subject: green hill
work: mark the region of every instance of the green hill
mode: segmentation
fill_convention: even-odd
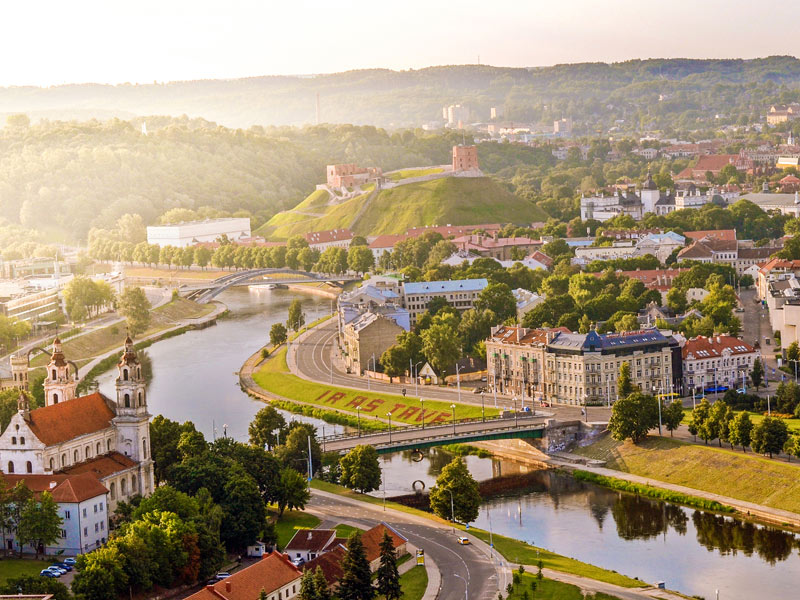
[[[272,239],[286,239],[297,234],[343,227],[348,227],[361,236],[404,233],[408,228],[430,225],[466,225],[488,223],[527,223],[546,220],[549,216],[538,207],[514,195],[496,181],[488,177],[476,178],[450,177],[405,185],[375,193],[368,193],[331,207],[320,203],[318,192],[310,196],[294,209],[277,214],[256,232]],[[311,212],[324,215],[315,218]]]

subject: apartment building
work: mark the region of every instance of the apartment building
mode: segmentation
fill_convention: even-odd
[[[444,298],[452,306],[461,312],[474,308],[475,301],[488,284],[487,278],[478,279],[403,283],[403,305],[409,311],[412,328],[416,323],[418,316],[427,311],[428,305],[433,298]]]
[[[616,385],[620,367],[626,361],[630,366],[632,384],[641,390],[650,393],[661,390],[673,390],[680,382],[680,356],[678,342],[655,329],[651,329],[615,334],[599,334],[594,331],[584,334],[572,333],[563,328],[546,330],[528,330],[523,327],[504,327],[494,328],[486,342],[489,383],[496,386],[498,391],[549,402],[576,405],[611,402],[617,398]]]
[[[692,391],[721,391],[729,389],[746,388],[746,381],[756,359],[760,358],[760,351],[738,338],[726,335],[718,335],[709,337],[700,336],[687,340],[682,349],[684,390],[688,393]]]

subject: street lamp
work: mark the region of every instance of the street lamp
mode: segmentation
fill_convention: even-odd
[[[514,411],[515,427],[518,427],[518,415],[516,405],[516,396],[513,396],[513,407]]]
[[[356,406],[357,414],[357,421],[358,433],[358,437],[361,437],[360,420],[360,406]]]
[[[418,371],[418,366],[424,362],[425,361],[420,361],[414,365],[414,369],[413,370],[415,374],[414,378],[415,384],[415,396],[419,397],[418,390],[418,378],[419,380]]]
[[[465,585],[465,600],[468,600],[468,583],[466,579],[455,573],[454,572],[454,576],[464,581]]]
[[[392,431],[391,420],[392,413],[390,412],[387,413],[389,424],[388,422],[389,428],[389,442],[391,445],[391,435]]]
[[[481,395],[482,413],[482,422],[486,423],[485,422],[485,408],[484,397],[484,393],[485,392],[481,391]]]
[[[455,521],[454,514],[454,499],[452,490],[448,488],[443,488],[445,489],[449,492],[451,500],[451,522],[454,533],[455,532],[454,525]]]
[[[453,416],[453,434],[455,437],[456,433],[456,426],[455,411],[456,405],[451,403],[451,407]]]
[[[460,367],[457,362],[456,364],[457,378],[457,389],[458,399],[459,403],[461,401],[460,380]]]
[[[424,404],[425,400],[421,397],[420,396],[419,401],[421,405],[422,419],[422,428],[424,431],[425,425],[425,413]]]

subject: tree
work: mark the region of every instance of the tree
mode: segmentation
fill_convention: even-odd
[[[151,305],[144,292],[140,287],[127,287],[120,297],[119,306],[119,311],[122,316],[126,318],[127,324],[131,335],[137,335],[146,331],[149,326],[151,314],[150,313]]]
[[[459,334],[467,348],[474,348],[477,343],[484,340],[489,336],[492,326],[498,323],[498,317],[490,310],[485,310],[469,309],[462,314],[458,329]]]
[[[751,439],[751,444],[753,451],[762,454],[768,454],[771,459],[774,453],[780,453],[784,447],[789,435],[788,428],[784,420],[776,417],[765,416],[762,421],[753,428]]]
[[[786,353],[787,361],[791,362],[792,361],[796,361],[800,359],[800,348],[797,341],[793,341],[786,349]]]
[[[253,478],[243,472],[231,476],[224,488],[224,501],[222,505],[224,526],[221,531],[221,536],[229,550],[241,550],[255,542],[263,527],[265,520],[265,509],[260,492]]]
[[[658,408],[656,399],[652,396],[643,394],[639,392],[635,392],[620,398],[612,405],[612,414],[608,424],[608,428],[613,438],[620,441],[630,438],[634,444],[642,440],[647,434],[649,430],[658,425]]]
[[[380,546],[380,564],[377,570],[376,582],[377,592],[384,596],[385,600],[399,600],[402,594],[400,582],[400,578],[397,566],[397,559],[393,541],[386,531],[384,533]]]
[[[341,484],[352,489],[365,493],[378,489],[381,483],[381,472],[377,452],[373,446],[358,445],[347,453],[340,461],[341,469]]]
[[[708,416],[700,427],[698,432],[700,436],[706,443],[710,440],[719,439],[720,448],[722,443],[723,432],[727,433],[726,413],[729,407],[723,402],[717,401],[711,407],[709,411]]]
[[[337,591],[338,600],[372,600],[376,592],[372,586],[370,565],[367,559],[360,532],[356,531],[349,536],[347,544],[347,551],[341,561],[342,574]]]
[[[106,546],[89,553],[78,555],[76,569],[78,571],[74,578],[71,588],[75,597],[81,600],[108,600],[121,594],[123,590],[127,591],[128,581],[128,576],[123,567],[124,559],[117,547]]]
[[[156,415],[150,425],[150,443],[151,455],[154,462],[154,476],[157,484],[167,480],[167,474],[172,465],[180,462],[181,456],[178,447],[181,435],[185,431],[194,429],[193,423],[189,422],[181,424],[166,418],[161,415]]]
[[[423,343],[420,336],[412,331],[407,332],[401,332],[397,337],[397,345],[401,347],[406,353],[414,365],[426,359],[423,353]]]
[[[314,575],[310,569],[304,571],[301,579],[298,600],[317,600],[316,585],[314,579]],[[259,600],[267,600],[267,595],[264,589],[262,589],[263,599],[260,596]]]
[[[21,545],[27,544],[33,547],[38,560],[39,553],[44,551],[44,547],[55,543],[59,537],[62,519],[58,514],[58,505],[48,491],[43,491],[39,499],[31,498],[27,501],[20,514],[20,518],[17,527],[17,536],[21,541]]]
[[[384,373],[390,377],[395,377],[399,376],[409,368],[409,362],[408,355],[402,347],[395,344],[384,351],[379,360],[380,365],[383,369]]]
[[[730,425],[729,440],[732,446],[737,445],[741,446],[743,451],[746,451],[746,447],[750,445],[751,441],[751,436],[753,428],[753,424],[747,411],[740,411],[733,419]]]
[[[347,261],[348,268],[352,271],[362,274],[371,270],[374,266],[374,256],[371,250],[367,246],[360,245],[356,246],[351,246],[348,252]]]
[[[276,347],[286,342],[287,338],[287,330],[285,325],[279,322],[273,324],[270,329],[270,342],[273,347]]]
[[[491,310],[499,321],[503,321],[516,316],[516,300],[510,287],[504,283],[491,283],[481,291],[475,302],[475,309],[482,311],[485,310]]]
[[[707,399],[703,398],[701,402],[695,406],[691,414],[691,419],[689,425],[689,431],[696,437],[699,433],[705,422],[709,417],[711,406]]]
[[[64,291],[64,298],[66,311],[72,321],[80,321],[96,315],[103,306],[112,304],[115,296],[112,288],[104,282],[96,282],[84,276],[76,276],[69,283]]]
[[[275,453],[278,459],[285,465],[302,473],[307,473],[309,441],[311,448],[312,472],[321,467],[322,451],[316,436],[316,431],[312,424],[294,422],[285,438],[284,443],[276,448]]]
[[[273,406],[267,405],[260,409],[256,414],[248,427],[249,441],[251,445],[261,448],[267,448],[271,451],[277,444],[277,437],[281,431],[285,431],[286,421],[282,414],[276,410]]]
[[[15,595],[47,597],[52,596],[52,600],[71,600],[72,597],[66,585],[54,579],[45,577],[28,575],[14,578],[7,579],[0,587],[0,594],[9,596]]]
[[[274,493],[276,503],[279,509],[279,514],[282,515],[286,509],[293,510],[298,509],[302,511],[310,498],[310,493],[308,489],[308,481],[294,469],[286,467],[281,470],[280,474],[279,483]]]
[[[440,374],[444,374],[448,367],[452,366],[461,355],[461,351],[457,334],[455,328],[443,323],[436,323],[421,333],[422,343],[422,350],[425,357],[434,369]]]
[[[314,580],[316,592],[316,600],[332,600],[332,596],[328,587],[328,584],[325,578],[324,572],[322,570],[318,565],[314,573]]]
[[[434,487],[430,490],[429,499],[431,508],[439,517],[448,519],[455,518],[458,522],[469,523],[477,518],[480,504],[482,500],[477,484],[467,468],[462,458],[456,457],[442,469]]]
[[[581,318],[579,322],[579,333],[583,334],[588,333],[591,329],[591,319],[585,313]]]
[[[636,315],[630,314],[626,314],[616,321],[615,326],[615,330],[618,332],[625,332],[638,330],[640,326],[636,317]]]
[[[209,263],[211,259],[212,255],[212,251],[208,248],[204,246],[198,246],[194,248],[194,263],[199,266],[204,270]]]
[[[662,420],[671,437],[673,436],[673,431],[679,427],[684,415],[682,402],[679,400],[675,400],[667,406],[662,412]]]
[[[756,358],[753,365],[753,368],[750,373],[750,377],[753,384],[757,390],[763,382],[764,374],[764,368],[761,359]]]
[[[748,274],[744,274],[746,275],[742,275],[739,281],[740,286],[746,289],[752,287],[754,284],[754,280],[752,276]]]
[[[631,379],[630,370],[630,364],[626,361],[621,364],[617,381],[617,392],[620,399],[630,395],[634,389]]]
[[[305,325],[305,316],[303,312],[301,303],[299,299],[294,299],[291,303],[289,308],[287,322],[287,328],[297,332]]]

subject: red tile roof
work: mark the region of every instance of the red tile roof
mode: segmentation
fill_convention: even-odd
[[[353,232],[346,228],[322,231],[306,233],[304,237],[309,244],[317,244],[334,242],[339,241],[351,240],[354,236]]]
[[[318,553],[331,543],[336,536],[336,531],[329,529],[307,529],[303,530],[298,530],[284,548],[285,551],[294,550],[306,550],[313,553]]]
[[[499,224],[480,224],[476,225],[453,226],[451,225],[443,226],[423,226],[410,228],[406,232],[407,237],[414,237],[422,235],[429,232],[434,232],[439,233],[446,238],[452,236],[468,235],[477,230],[482,230],[489,234],[499,231],[503,227]]]
[[[299,593],[299,581],[302,573],[290,562],[286,556],[277,552],[273,552],[264,556],[261,560],[246,568],[231,574],[231,576],[212,585],[208,585],[188,598],[192,600],[257,600],[262,589],[268,594],[275,592],[287,585],[296,582],[296,593]]]
[[[56,502],[76,503],[107,494],[108,490],[90,472],[72,475],[60,474],[31,474],[19,475],[7,474],[1,475],[10,488],[20,481],[37,496],[44,491],[49,491]]]
[[[789,270],[800,269],[800,260],[790,260],[778,258],[777,257],[770,260],[760,268],[760,272],[766,275],[767,274],[774,269]]]
[[[700,336],[688,340],[682,349],[682,356],[684,360],[691,359],[699,359],[721,357],[725,349],[729,349],[733,355],[752,353],[756,351],[753,347],[740,339],[730,336],[722,335],[708,337]]]
[[[83,435],[96,432],[111,427],[111,420],[116,415],[111,407],[111,401],[98,392],[31,411],[28,423],[32,431],[41,442],[48,446],[55,445]]]
[[[89,460],[75,464],[59,471],[62,473],[71,474],[90,473],[98,479],[104,478],[110,475],[128,469],[138,464],[130,458],[116,451],[108,454],[102,455]]]
[[[343,571],[341,563],[346,553],[346,548],[342,545],[337,545],[330,550],[305,563],[301,567],[301,571],[311,570],[313,573],[319,567],[322,571],[326,581],[330,587],[335,585],[343,575]]]
[[[720,239],[732,241],[737,239],[736,230],[734,229],[725,229],[723,230],[710,230],[688,231],[684,233],[684,236],[693,240],[700,240],[704,238]]]
[[[386,523],[380,523],[362,534],[362,540],[368,562],[372,562],[380,556],[380,545],[383,539],[384,533],[388,533],[393,543],[395,549],[399,548],[409,540]]]
[[[537,250],[528,256],[528,258],[535,260],[548,267],[551,267],[553,263],[553,259],[547,255],[542,252]]]
[[[502,326],[490,336],[492,340],[504,343],[527,345],[547,344],[547,333],[572,333],[567,327],[559,327],[547,329],[537,329],[525,330],[525,328],[514,326]]]
[[[398,243],[408,238],[406,235],[383,234],[376,237],[368,246],[370,249],[393,248]]]

